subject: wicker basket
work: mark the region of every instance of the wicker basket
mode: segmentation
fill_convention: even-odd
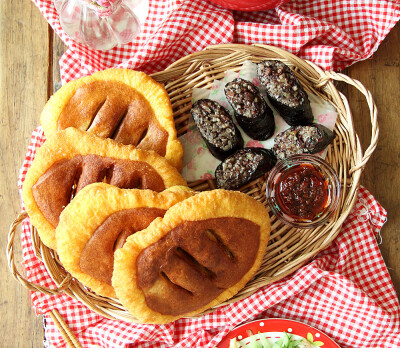
[[[262,265],[253,279],[234,297],[219,306],[237,301],[248,296],[261,287],[284,277],[296,270],[320,251],[326,248],[336,236],[354,204],[356,199],[361,172],[376,147],[378,134],[377,111],[371,95],[359,82],[337,73],[324,71],[312,63],[303,60],[279,48],[263,45],[216,45],[178,60],[164,71],[151,75],[154,79],[165,84],[172,103],[178,134],[182,134],[187,130],[192,88],[210,88],[214,80],[222,78],[226,70],[240,70],[242,63],[246,60],[257,62],[267,59],[279,59],[292,67],[305,88],[328,101],[336,108],[338,115],[335,127],[336,137],[334,143],[329,146],[327,158],[337,172],[342,185],[342,191],[339,209],[329,223],[314,229],[300,230],[284,225],[271,214],[271,236]],[[14,263],[13,244],[17,227],[27,215],[22,213],[13,223],[9,232],[9,240],[7,248],[8,263],[14,277],[30,290],[51,294],[63,292],[80,301],[97,313],[109,318],[135,322],[135,318],[127,312],[118,300],[99,296],[90,291],[68,274],[61,265],[55,252],[42,244],[34,227],[32,231],[32,237],[37,257],[43,261],[54,281],[58,285],[58,289],[49,289],[30,283],[18,271]],[[364,95],[369,106],[372,126],[371,142],[363,155],[359,140],[353,126],[352,116],[347,100],[334,86],[334,81],[344,82],[355,87]],[[264,204],[268,210],[265,194],[266,176],[246,185],[241,190]],[[215,189],[213,181],[190,183],[191,187],[197,190]]]

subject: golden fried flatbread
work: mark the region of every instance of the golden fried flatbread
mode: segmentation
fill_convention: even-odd
[[[115,251],[112,284],[118,297],[127,310],[144,323],[167,323],[182,317],[198,314],[234,296],[253,276],[260,266],[267,244],[270,232],[269,216],[263,205],[249,196],[239,192],[220,190],[213,190],[200,193],[175,205],[167,211],[163,218],[157,218],[144,230],[129,237],[123,247]]]
[[[170,100],[164,86],[154,80],[144,73],[128,69],[108,69],[67,83],[52,96],[46,105],[41,115],[41,121],[46,137],[61,130],[71,127],[90,132],[104,138],[111,138],[118,142],[126,145],[130,144],[144,150],[153,150],[166,159],[180,171],[182,167],[183,148],[177,137]]]
[[[61,214],[59,223],[55,231],[57,250],[61,261],[66,270],[83,284],[98,294],[109,297],[115,297],[115,293],[111,283],[115,250],[123,246],[128,236],[146,228],[155,218],[163,216],[170,207],[183,200],[194,195],[193,191],[176,187],[159,193],[149,190],[131,189],[133,190],[120,189],[104,183],[90,184],[82,189]]]
[[[54,231],[58,224],[59,216],[64,208],[81,189],[92,183],[105,182],[118,187],[128,189],[132,188],[149,189],[159,192],[172,186],[179,185],[186,186],[186,182],[175,168],[164,158],[151,151],[139,150],[130,145],[119,144],[109,139],[103,139],[89,133],[80,131],[74,128],[69,128],[50,136],[38,151],[32,164],[28,171],[23,187],[23,198],[26,210],[33,224],[37,229],[43,243],[50,248],[55,248]]]

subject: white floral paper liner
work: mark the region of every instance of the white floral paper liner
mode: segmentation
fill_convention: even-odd
[[[258,147],[270,149],[273,147],[275,136],[290,127],[270,104],[264,89],[261,85],[257,77],[256,64],[249,61],[245,61],[240,71],[236,72],[229,70],[225,73],[225,77],[221,80],[215,80],[211,89],[206,89],[194,88],[192,96],[192,104],[200,99],[207,98],[217,102],[228,110],[233,117],[234,112],[232,108],[225,97],[224,90],[225,85],[237,77],[247,80],[251,82],[258,87],[265,100],[274,112],[275,122],[275,128],[274,135],[270,138],[264,141],[260,141],[254,140],[247,136],[236,122],[244,140],[244,147]],[[214,178],[214,173],[216,168],[221,161],[212,156],[194,123],[193,119],[190,116],[189,123],[189,129],[185,134],[179,137],[184,149],[182,176],[188,181],[204,180]],[[336,122],[337,114],[336,110],[330,103],[311,93],[308,93],[315,123],[321,124],[332,130]],[[325,157],[326,150],[320,153],[320,156]]]

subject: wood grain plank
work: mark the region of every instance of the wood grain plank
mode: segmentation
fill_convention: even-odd
[[[28,291],[16,281],[12,277],[8,270],[4,250],[7,240],[7,233],[9,226],[20,210],[20,200],[17,185],[17,177],[26,152],[32,130],[39,124],[39,115],[47,97],[48,38],[47,37],[47,23],[31,1],[22,0],[0,1],[0,103],[2,107],[0,129],[1,164],[0,177],[0,227],[2,231],[0,235],[0,243],[3,249],[0,255],[1,272],[0,277],[0,301],[1,331],[1,347],[39,347],[43,345],[43,328],[41,319],[37,318],[31,309]],[[17,262],[21,259],[21,250],[17,247]]]
[[[66,51],[67,47],[59,37],[53,32],[51,32],[53,45],[51,61],[51,71],[52,75],[48,78],[52,83],[52,94],[54,94],[62,85],[60,74],[60,70],[59,61],[61,57],[64,53]]]
[[[388,212],[388,221],[383,227],[381,236],[383,241],[380,247],[382,254],[387,265],[398,295],[400,295],[400,237],[399,233],[400,219],[400,126],[399,118],[400,102],[400,24],[397,24],[380,46],[373,58],[356,64],[346,70],[349,76],[360,81],[367,88],[371,91],[378,109],[378,120],[380,131],[378,146],[363,173],[361,183],[372,193]],[[369,114],[367,106],[362,95],[349,87],[348,95],[355,122],[355,127],[365,148],[369,141],[371,129],[368,122]]]

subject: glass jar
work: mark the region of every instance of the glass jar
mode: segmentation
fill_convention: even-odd
[[[279,220],[291,226],[299,228],[312,228],[323,224],[329,220],[338,207],[341,191],[340,183],[337,175],[333,168],[325,161],[316,155],[302,154],[300,155],[294,155],[278,162],[276,166],[271,171],[268,178],[266,192],[267,199],[272,212],[276,215]]]
[[[109,50],[119,44],[124,44],[132,41],[140,33],[140,21],[144,21],[147,16],[148,10],[148,0],[54,0],[55,6],[60,18],[61,25],[66,34],[78,42],[97,50]]]

